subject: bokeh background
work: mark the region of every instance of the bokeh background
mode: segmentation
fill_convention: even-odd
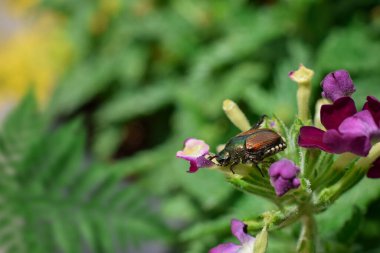
[[[313,104],[320,95],[319,83],[326,73],[343,68],[349,71],[357,87],[354,97],[358,106],[362,105],[367,95],[380,96],[380,1],[376,0],[256,0],[66,0],[0,0],[0,115],[2,127],[0,141],[0,253],[96,252],[171,253],[179,252],[202,253],[219,243],[234,240],[229,233],[229,219],[252,217],[272,208],[271,203],[259,198],[243,194],[224,181],[223,174],[204,170],[188,175],[186,162],[175,158],[175,152],[182,148],[182,141],[190,136],[203,139],[215,147],[239,132],[224,116],[221,106],[223,99],[230,98],[237,102],[253,123],[263,114],[274,115],[291,124],[296,112],[296,86],[286,75],[302,63],[316,72],[313,82]],[[337,203],[334,210],[319,215],[320,243],[326,252],[380,252],[380,180],[379,185],[369,192],[361,192],[359,185],[353,194]],[[295,226],[270,234],[269,252],[294,252],[299,226]]]

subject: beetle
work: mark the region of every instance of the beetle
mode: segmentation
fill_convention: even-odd
[[[271,156],[285,149],[287,146],[283,138],[276,132],[267,128],[260,128],[260,125],[264,122],[265,114],[254,127],[231,138],[220,152],[215,155],[209,157],[210,160],[215,159],[222,166],[226,166],[230,165],[231,172],[234,173],[233,167],[240,163],[251,163],[257,167],[262,175],[263,174],[258,164],[266,158]]]

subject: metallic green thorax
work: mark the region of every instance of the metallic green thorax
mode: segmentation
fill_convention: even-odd
[[[225,151],[229,153],[230,157],[233,158],[241,157],[245,151],[245,147],[247,136],[237,136],[229,140],[224,149]]]

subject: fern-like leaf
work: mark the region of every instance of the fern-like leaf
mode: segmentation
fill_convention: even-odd
[[[92,252],[126,252],[130,246],[163,233],[159,225],[148,211],[147,204],[141,190],[137,186],[123,182],[113,169],[109,169],[106,165],[90,161],[84,152],[85,140],[85,134],[79,120],[60,127],[53,131],[48,131],[41,127],[33,96],[29,95],[9,117],[5,123],[0,138],[1,148],[0,153],[6,163],[1,163],[0,204],[0,252],[34,253],[55,252],[81,252],[85,250]],[[6,177],[8,171],[12,172]]]

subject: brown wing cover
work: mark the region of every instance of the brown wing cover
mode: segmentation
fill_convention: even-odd
[[[237,135],[238,136],[243,136],[253,134],[253,133],[261,130],[257,129],[251,129],[249,130],[248,130]]]
[[[264,148],[268,146],[276,145],[281,139],[281,137],[275,132],[271,130],[267,129],[256,129],[251,136],[249,136],[246,140],[246,148],[250,150],[256,151],[262,148]]]

